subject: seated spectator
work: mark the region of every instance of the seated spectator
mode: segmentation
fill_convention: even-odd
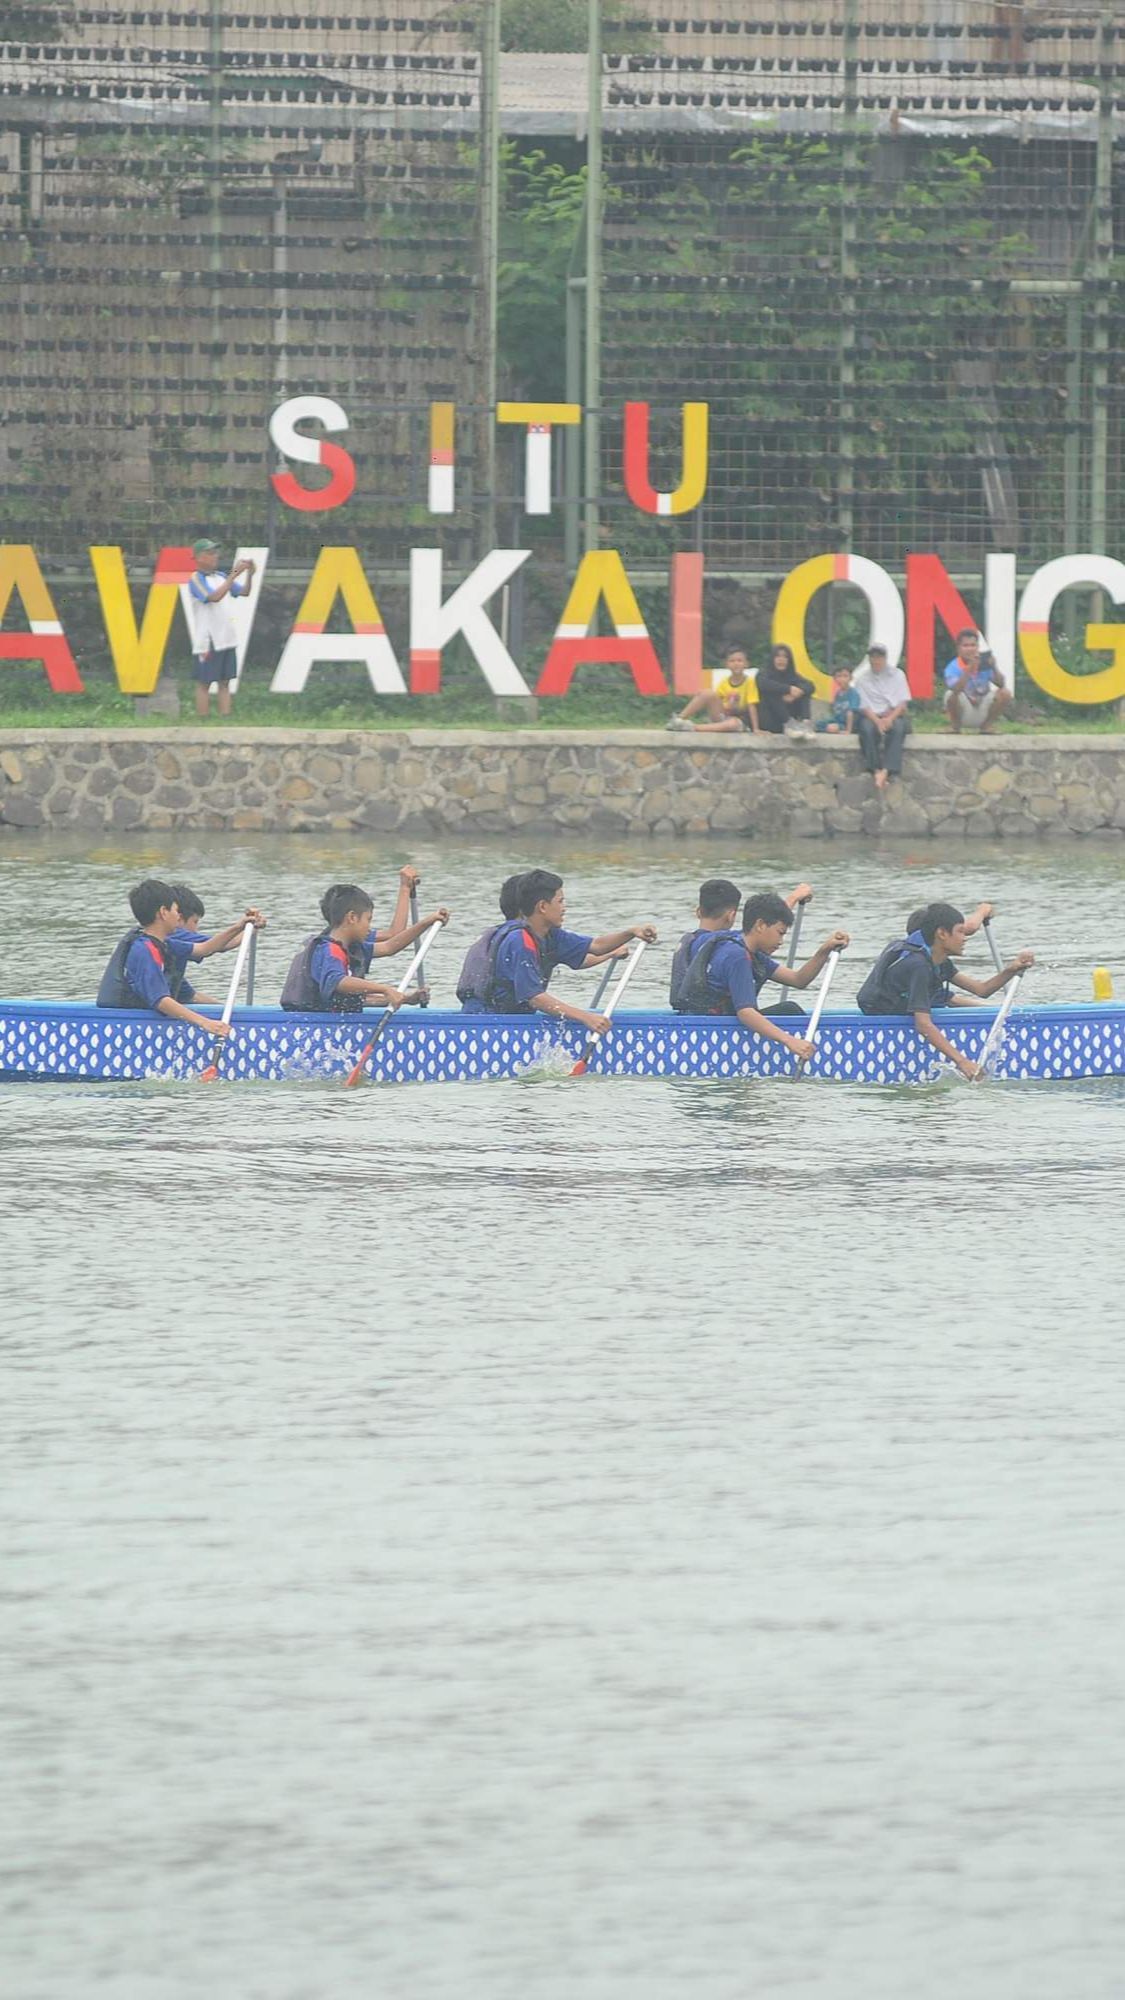
[[[666,724],[668,730],[692,729],[705,733],[736,733],[746,729],[753,733],[759,733],[756,676],[750,671],[747,649],[741,643],[729,646],[724,655],[722,676],[710,692],[701,692],[690,699],[685,709]],[[702,713],[708,719],[696,722],[692,718]]]
[[[910,697],[909,685],[903,670],[889,665],[886,647],[873,643],[868,649],[868,664],[855,675],[855,686],[861,705],[856,719],[866,768],[873,776],[877,790],[884,790],[889,776],[901,776],[904,740],[910,726],[908,712]]]
[[[772,649],[769,664],[760,670],[757,677],[757,696],[760,726],[765,733],[784,734],[788,723],[809,721],[811,697],[814,691],[813,683],[797,674],[793,651],[787,644],[777,644]]]
[[[944,680],[947,690],[944,706],[952,730],[958,734],[965,728],[991,734],[996,721],[1011,705],[1013,697],[1003,680],[993,654],[989,651],[981,652],[978,634],[969,627],[957,634],[956,653],[944,670]]]
[[[859,695],[852,684],[853,671],[850,665],[841,665],[834,669],[832,677],[835,690],[831,701],[829,717],[815,724],[818,733],[849,734],[854,732],[857,716],[862,706]]]

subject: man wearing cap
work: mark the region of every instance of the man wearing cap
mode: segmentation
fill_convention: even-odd
[[[885,789],[889,776],[901,777],[904,738],[909,728],[908,710],[910,698],[909,684],[903,670],[889,665],[886,647],[873,643],[868,649],[868,664],[856,674],[853,684],[862,704],[857,719],[862,751],[867,770],[872,773],[877,790]]]
[[[204,538],[193,545],[193,554],[198,566],[187,587],[192,601],[195,696],[197,713],[203,719],[210,714],[210,684],[217,681],[219,715],[229,715],[232,701],[231,681],[237,676],[236,629],[228,598],[247,595],[256,567],[250,558],[237,561],[228,576],[218,568],[219,544]]]

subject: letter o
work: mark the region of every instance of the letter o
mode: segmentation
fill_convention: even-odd
[[[886,646],[889,665],[899,665],[905,638],[905,616],[901,594],[890,575],[878,564],[850,552],[818,555],[797,566],[785,579],[778,595],[772,623],[772,645],[785,644],[792,649],[798,672],[813,680],[816,695],[829,700],[834,692],[832,681],[812,661],[805,643],[805,627],[809,605],[819,589],[834,582],[847,582],[860,590],[867,599],[870,615],[870,642]]]

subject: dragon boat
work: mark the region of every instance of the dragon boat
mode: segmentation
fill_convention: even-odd
[[[69,1002],[0,1000],[0,1079],[51,1082],[190,1080],[210,1059],[215,1043],[199,1029],[147,1012],[113,1010]],[[368,1074],[377,1083],[476,1082],[512,1078],[543,1068],[562,1071],[584,1051],[585,1031],[577,1024],[534,1016],[497,1016],[410,1008],[393,1017],[372,1053]],[[794,1072],[796,1059],[780,1045],[748,1032],[734,1019],[686,1016],[662,1010],[620,1010],[590,1058],[589,1074],[649,1078],[719,1079],[780,1076]],[[218,1059],[219,1075],[238,1082],[344,1078],[369,1040],[379,1013],[325,1016],[251,1006],[238,1009]],[[1013,1081],[1125,1077],[1125,1005],[1094,1004],[1013,1008],[988,1066],[991,1074]],[[944,1066],[910,1021],[826,1008],[806,1074],[812,1078],[861,1084],[918,1084],[932,1079]],[[996,1010],[938,1010],[934,1016],[954,1045],[972,1059],[981,1057]]]

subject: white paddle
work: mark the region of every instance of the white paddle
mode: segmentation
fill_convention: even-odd
[[[345,1087],[352,1088],[358,1085],[375,1046],[397,1009],[389,1006],[383,1012],[371,1038],[364,1048],[357,1063],[347,1077]],[[409,991],[438,932],[442,927],[442,920],[437,918],[427,931],[421,942],[399,990],[405,993]]]
[[[638,939],[634,950],[623,970],[620,978],[603,1010],[606,1017],[611,1018],[633,974],[646,947],[645,939]],[[589,1035],[581,1057],[570,1073],[573,1078],[586,1074],[589,1061],[599,1040],[599,1033]]]
[[[821,1017],[835,970],[842,952],[838,949],[830,952],[817,992],[816,1000],[807,1031],[803,1038],[811,1043],[815,1043]],[[800,1058],[798,1065],[798,1074],[805,1074],[805,1064],[810,1058]]]
[[[1010,983],[988,1036],[979,1059],[976,1080],[983,1074],[987,1063],[1000,1046],[1006,1031],[1006,1023],[1025,974],[1021,970]]]
[[[229,989],[221,1014],[222,1023],[229,1027],[237,994],[255,932],[252,923],[246,923],[240,940]],[[199,1081],[215,1081],[219,1076],[218,1062],[225,1038],[216,1036],[211,1061],[200,1075]]]

